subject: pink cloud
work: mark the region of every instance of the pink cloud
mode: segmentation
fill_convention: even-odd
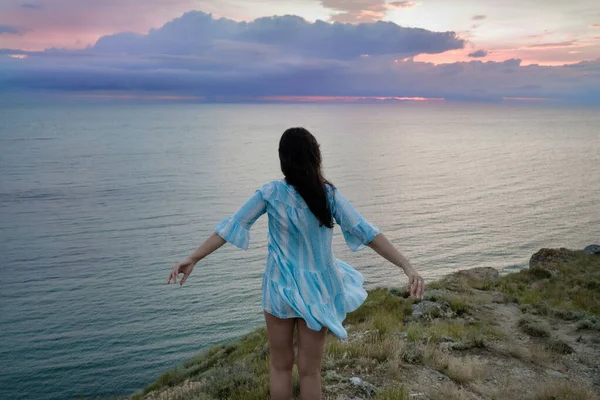
[[[600,24],[591,24],[589,27],[593,29],[595,29],[600,28]]]
[[[564,41],[562,42],[550,43],[546,43],[536,44],[528,46],[530,48],[559,48],[572,47],[576,47],[579,45],[574,41]]]
[[[375,22],[383,19],[388,11],[394,9],[402,9],[411,8],[417,6],[416,1],[399,1],[387,2],[383,0],[354,0],[350,1],[344,0],[321,0],[321,4],[326,8],[340,12],[330,18],[332,21],[352,23],[359,22]]]
[[[597,59],[600,48],[597,46],[581,44],[567,45],[563,42],[563,46],[550,46],[547,42],[546,46],[538,47],[492,47],[488,49],[486,61],[501,62],[508,59],[518,59],[522,60],[522,65],[532,65],[555,66],[574,64],[587,60]],[[468,62],[473,60],[468,54],[473,54],[474,48],[467,48],[448,51],[440,54],[421,54],[414,57],[415,62],[425,62],[432,63],[436,65],[445,64],[451,64],[459,62]],[[580,51],[576,53],[564,51],[567,49],[576,49]]]
[[[26,33],[19,36],[3,37],[0,47],[16,49],[37,50],[53,47],[76,49],[91,45],[101,36],[123,31],[145,33],[152,28],[160,27],[164,22],[179,16],[194,7],[190,0],[151,0],[135,1],[113,0],[94,1],[52,0],[51,5],[46,2],[22,3],[30,5],[24,7],[0,2],[0,24],[10,21],[10,25],[18,25],[27,29]],[[201,4],[204,10],[220,17],[226,15],[243,18],[239,8],[224,0],[199,0],[192,3]]]
[[[390,8],[412,8],[417,6],[417,3],[413,1],[393,1],[395,2],[391,2],[387,3],[387,7]]]

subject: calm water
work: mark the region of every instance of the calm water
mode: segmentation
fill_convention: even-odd
[[[245,252],[228,245],[199,264],[184,287],[163,284],[173,263],[182,258],[204,239],[221,219],[231,213],[265,181],[280,178],[276,148],[281,132],[290,125],[302,125],[312,130],[321,142],[326,174],[369,220],[378,225],[430,281],[456,269],[484,266],[518,268],[525,266],[531,254],[541,247],[581,247],[600,240],[600,111],[591,109],[516,108],[507,106],[441,105],[221,105],[101,103],[42,106],[13,105],[0,107],[0,251],[3,257],[0,266],[0,399],[69,399],[77,395],[100,396],[128,394],[152,382],[161,373],[212,344],[233,339],[261,324],[260,287],[266,252],[266,217],[253,227],[251,249]],[[365,273],[369,287],[404,284],[402,275],[368,249],[354,254],[345,248],[338,228],[335,238],[336,255]]]

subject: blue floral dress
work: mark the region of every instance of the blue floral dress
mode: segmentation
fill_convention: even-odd
[[[268,255],[262,285],[262,306],[265,311],[279,318],[303,318],[309,328],[317,331],[326,326],[337,336],[343,340],[348,334],[342,325],[347,313],[355,310],[366,300],[367,294],[363,287],[364,279],[361,273],[335,257],[332,248],[333,229],[321,225],[297,191],[283,180],[276,180],[263,185],[236,213],[222,221],[216,228],[216,233],[230,243],[242,249],[247,249],[249,244],[249,229],[262,214],[268,213]],[[335,187],[327,185],[326,191],[334,219],[341,227],[346,243],[352,251],[357,251],[373,240],[381,232],[378,228],[364,219]]]

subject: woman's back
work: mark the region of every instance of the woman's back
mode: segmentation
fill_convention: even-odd
[[[318,330],[323,326],[327,326],[337,335],[342,338],[346,337],[346,332],[341,324],[347,312],[353,311],[365,300],[366,294],[362,286],[364,279],[360,273],[334,256],[331,245],[333,230],[320,223],[296,189],[282,180],[276,180],[263,185],[235,214],[221,222],[215,231],[227,241],[243,249],[247,249],[249,244],[249,229],[262,214],[267,213],[269,220],[269,242],[266,266],[263,282],[263,309],[280,318],[304,318],[312,329]],[[368,244],[380,233],[379,229],[364,219],[335,187],[326,184],[326,194],[332,216],[341,227],[346,242],[351,250],[356,251]]]

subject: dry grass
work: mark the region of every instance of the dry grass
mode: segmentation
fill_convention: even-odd
[[[409,400],[409,394],[405,387],[401,385],[395,385],[391,386],[385,388],[377,393],[376,398],[378,400]]]
[[[438,387],[429,390],[428,393],[430,400],[471,400],[478,399],[473,394],[462,388],[459,388],[454,385],[450,383],[444,383]]]
[[[438,347],[428,347],[425,352],[425,363],[432,368],[444,374],[458,384],[465,384],[482,378],[487,375],[487,371],[486,362],[479,357],[473,356],[456,357],[439,349]]]
[[[518,324],[522,331],[527,334],[533,337],[550,337],[550,328],[547,322],[536,319],[531,316],[527,315],[519,320]]]
[[[509,343],[502,352],[526,363],[529,363],[543,367],[552,367],[559,359],[559,353],[549,350],[547,346],[542,344],[531,344],[527,347],[513,343]]]
[[[566,355],[567,354],[572,354],[574,351],[572,347],[561,339],[554,338],[549,340],[548,340],[546,344],[545,345],[546,349],[555,353],[560,354]]]
[[[596,400],[600,398],[600,393],[596,392],[589,388],[583,387],[581,385],[562,380],[563,381],[553,381],[540,384],[526,399],[529,400]]]

